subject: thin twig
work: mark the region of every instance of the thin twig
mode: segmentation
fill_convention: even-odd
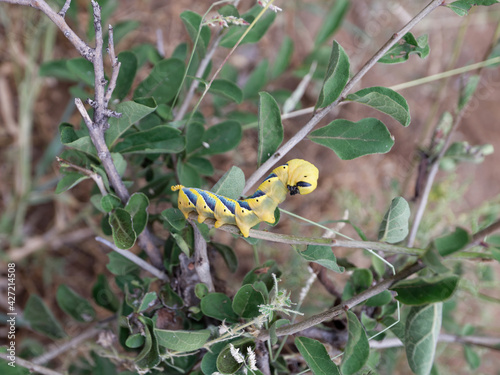
[[[194,232],[194,266],[197,274],[201,282],[207,286],[209,292],[215,292],[215,290],[210,271],[210,265],[207,252],[207,243],[204,238],[195,222],[193,221],[189,221],[192,227]]]
[[[66,13],[68,10],[71,4],[71,0],[66,0],[64,5],[61,10],[61,11],[57,14],[63,18],[65,17]]]
[[[118,248],[111,242],[105,239],[100,237],[96,237],[96,241],[103,243],[114,251],[118,253],[134,263],[140,267],[153,275],[163,281],[168,282],[169,278],[165,273],[152,265],[148,263],[131,252],[127,250],[123,250]]]
[[[42,366],[34,364],[34,363],[16,356],[15,359],[15,364],[23,367],[33,372],[45,375],[64,375],[61,373]],[[8,354],[0,352],[0,357],[8,362],[11,362],[11,359],[10,359]]]
[[[40,365],[48,362],[58,357],[62,354],[68,351],[78,347],[84,342],[93,337],[97,335],[102,329],[97,327],[93,327],[89,329],[76,336],[70,340],[62,344],[57,344],[52,351],[50,350],[43,354],[37,357],[32,360],[33,364]]]
[[[411,248],[384,243],[368,241],[342,240],[320,237],[309,237],[281,234],[258,230],[250,229],[250,237],[280,243],[284,243],[292,245],[317,245],[334,247],[355,248],[368,248],[377,251],[381,251],[389,253],[397,253],[416,256],[424,255],[425,251],[424,249]],[[218,228],[219,229],[232,234],[241,234],[237,226],[225,224]],[[214,227],[215,219],[208,218],[203,222],[210,227]],[[192,212],[190,216],[191,221],[197,218],[197,214]]]
[[[294,148],[296,144],[306,137],[310,132],[319,122],[327,114],[342,101],[352,89],[361,79],[394,44],[395,44],[419,22],[435,9],[445,2],[442,0],[433,0],[407,24],[402,28],[387,42],[373,56],[349,81],[338,98],[333,103],[317,112],[304,127],[297,132],[292,138],[279,149],[264,163],[256,170],[248,180],[242,194],[246,194],[263,176],[277,162],[292,149]]]
[[[452,136],[459,125],[468,107],[466,104],[456,115],[452,126],[448,133],[439,153],[433,161],[430,167],[422,194],[415,215],[414,221],[413,221],[407,243],[408,247],[413,247],[420,224],[427,205],[430,192],[436,176],[439,170],[440,163],[446,152],[451,141]]]
[[[438,342],[447,343],[457,343],[462,344],[475,345],[483,347],[494,350],[499,350],[500,346],[500,338],[496,337],[472,336],[463,336],[441,333],[438,337]],[[370,341],[370,347],[378,349],[384,349],[396,347],[402,347],[405,345],[397,338],[388,338],[381,341],[374,340]]]
[[[70,167],[77,170],[78,171],[94,180],[100,191],[103,196],[107,195],[108,193],[104,185],[104,182],[102,178],[99,174],[95,172],[79,166],[57,156],[56,155],[56,160],[58,161],[61,166],[65,166]]]
[[[495,232],[500,230],[500,220],[497,220],[497,221],[487,227],[476,233],[472,236],[472,240],[471,242],[465,249],[471,248],[480,244],[484,239],[486,237]]]
[[[94,125],[104,131],[107,127],[107,119],[104,111],[106,107],[105,102],[105,88],[106,82],[104,73],[103,50],[103,35],[101,21],[101,8],[97,1],[91,0],[94,16],[95,42],[94,58],[93,62],[95,75],[94,80],[94,99],[96,103],[96,107],[94,107],[94,113],[93,115]]]
[[[108,50],[112,66],[112,74],[111,79],[105,94],[104,102],[104,106],[107,107],[112,96],[112,94],[115,88],[121,64],[118,60],[115,54],[114,44],[113,29],[110,24],[108,27],[109,33]]]
[[[75,47],[83,57],[93,63],[94,54],[94,50],[90,47],[69,27],[64,18],[57,13],[43,0],[0,0],[1,2],[5,2],[14,4],[25,5],[30,6],[36,9],[40,10],[47,15],[52,22],[62,31],[64,35]]]
[[[425,267],[422,263],[417,262],[393,276],[383,281],[355,296],[339,305],[333,307],[319,314],[314,315],[307,319],[298,323],[288,325],[281,327],[276,330],[276,335],[279,336],[291,335],[331,319],[341,314],[345,311],[388,289],[396,282],[404,279],[417,272]],[[262,340],[266,340],[270,338],[269,331],[266,330],[259,333],[257,339]]]
[[[161,28],[157,28],[156,31],[156,37],[157,41],[156,46],[157,44],[157,50],[161,57],[164,58],[165,56],[165,51],[164,44],[163,33]]]

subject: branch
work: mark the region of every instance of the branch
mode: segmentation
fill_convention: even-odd
[[[23,367],[33,372],[45,375],[63,375],[63,374],[42,366],[34,364],[34,363],[19,357],[15,357],[15,364]],[[8,362],[11,360],[9,354],[0,352],[0,357]]]
[[[71,4],[71,0],[66,0],[64,5],[60,12],[57,14],[63,18],[65,17],[66,13],[68,10]]]
[[[64,17],[55,12],[44,0],[0,0],[0,2],[5,2],[15,4],[30,6],[41,11],[62,31],[64,35],[75,47],[83,57],[93,63],[94,55],[94,50],[90,47],[81,39],[78,36],[68,25],[65,20]]]
[[[140,258],[136,255],[129,251],[120,249],[111,242],[104,239],[100,237],[95,237],[96,241],[100,242],[126,258],[153,275],[163,281],[167,282],[169,279],[167,275],[162,271]]]
[[[319,314],[311,316],[311,317],[299,323],[291,324],[281,327],[276,330],[276,335],[279,336],[291,335],[331,319],[341,314],[345,311],[388,289],[396,282],[404,279],[417,272],[425,267],[422,263],[417,262],[393,276],[383,281],[355,296],[341,304],[333,307]],[[258,340],[266,340],[270,338],[269,330],[261,331],[257,337]]]
[[[250,237],[269,241],[273,242],[284,243],[292,245],[318,245],[334,247],[355,248],[368,248],[372,250],[381,251],[389,253],[397,253],[416,256],[422,255],[425,253],[425,249],[411,248],[384,243],[368,241],[340,240],[321,237],[309,237],[281,234],[258,230],[250,229]],[[225,224],[218,228],[219,229],[229,233],[239,235],[240,231],[237,226]],[[208,218],[203,222],[210,227],[214,226],[216,220]],[[197,214],[191,211],[189,218],[192,220],[196,219]]]
[[[208,288],[208,292],[215,292],[215,290],[212,279],[210,271],[210,265],[207,253],[207,243],[204,238],[195,222],[193,221],[189,221],[192,227],[194,232],[194,266],[197,274],[201,282],[205,284]]]
[[[101,195],[106,196],[108,193],[104,185],[104,183],[102,177],[97,173],[87,169],[74,164],[57,156],[56,155],[56,159],[60,165],[62,167],[67,166],[65,167],[70,167],[77,170],[78,171],[94,180],[100,191]]]
[[[466,247],[466,249],[479,245],[484,239],[486,237],[495,232],[500,230],[500,220],[497,220],[496,222],[478,232],[473,235],[471,243]]]
[[[418,14],[407,24],[403,28],[393,35],[393,37],[368,61],[365,64],[349,81],[338,98],[330,105],[318,111],[304,127],[298,132],[286,143],[272,155],[269,159],[258,168],[247,181],[244,189],[243,194],[247,194],[251,187],[255,185],[271,168],[276,163],[285,155],[299,142],[308,135],[313,128],[318,124],[321,119],[340,103],[360,80],[393,45],[395,44],[418,23],[435,9],[444,3],[444,0],[433,0]]]
[[[37,357],[32,360],[33,364],[38,365],[48,362],[58,357],[62,354],[68,351],[79,347],[82,343],[95,336],[102,330],[96,327],[92,327],[79,335],[73,338],[65,343],[61,344],[57,344],[54,349],[47,352]]]
[[[473,336],[463,336],[441,333],[438,337],[438,342],[467,344],[470,345],[475,345],[483,347],[494,350],[499,350],[500,346],[500,338],[495,337]],[[374,340],[370,341],[370,347],[378,349],[383,349],[397,347],[401,347],[405,345],[397,338],[389,338],[381,341],[376,341]]]
[[[109,34],[108,45],[108,50],[112,66],[112,76],[105,95],[104,102],[105,108],[107,107],[112,96],[112,94],[115,88],[121,64],[118,60],[115,54],[114,43],[113,29],[110,24],[108,27]]]

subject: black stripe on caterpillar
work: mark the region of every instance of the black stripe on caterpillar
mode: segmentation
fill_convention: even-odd
[[[301,159],[294,159],[276,168],[272,172],[259,186],[254,195],[242,200],[234,200],[202,189],[185,187],[181,185],[172,186],[172,191],[179,191],[178,202],[178,207],[187,219],[190,212],[196,211],[198,215],[198,220],[201,224],[206,218],[214,218],[216,229],[225,224],[237,225],[244,237],[248,237],[250,228],[262,221],[275,223],[274,213],[277,206],[284,201],[288,192],[292,195],[299,194],[303,195],[308,194],[316,189],[319,170],[311,163]]]

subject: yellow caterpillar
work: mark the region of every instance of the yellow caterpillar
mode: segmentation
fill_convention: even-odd
[[[274,213],[277,206],[284,201],[288,191],[292,195],[299,194],[303,195],[308,194],[315,190],[319,173],[317,168],[311,163],[301,159],[294,159],[276,168],[272,172],[260,185],[254,195],[242,200],[234,200],[202,189],[185,187],[181,185],[172,186],[172,191],[179,191],[178,202],[178,207],[187,219],[190,212],[194,211],[198,212],[198,220],[201,224],[207,218],[214,218],[216,229],[225,224],[237,225],[244,237],[248,237],[250,228],[262,221],[275,223]]]

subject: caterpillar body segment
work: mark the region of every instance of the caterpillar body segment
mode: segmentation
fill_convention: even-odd
[[[254,195],[242,200],[234,200],[202,189],[185,187],[181,185],[172,186],[172,191],[179,191],[178,206],[187,220],[189,213],[194,211],[198,213],[198,220],[201,224],[208,218],[214,218],[216,229],[225,224],[237,225],[243,236],[248,237],[250,228],[262,221],[275,223],[274,213],[277,206],[284,201],[288,191],[291,195],[300,194],[304,195],[316,190],[319,173],[317,168],[312,164],[301,159],[294,159],[276,168],[272,172],[259,186]]]

